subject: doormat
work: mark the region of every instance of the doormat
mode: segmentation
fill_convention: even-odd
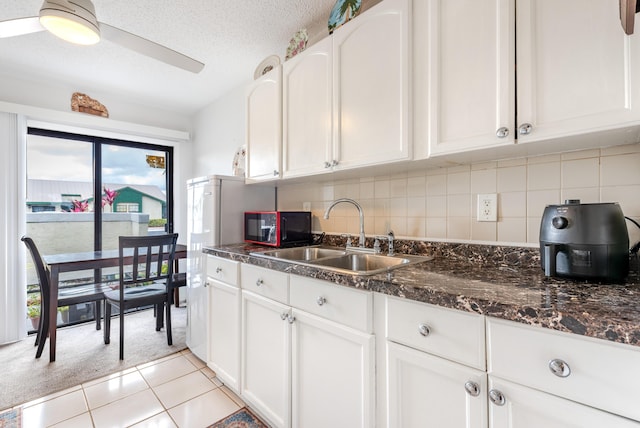
[[[267,428],[269,427],[265,424],[247,408],[245,407],[208,427],[209,428]]]
[[[17,407],[19,408],[10,409],[0,412],[0,428],[22,428],[22,411],[21,413],[22,407]]]

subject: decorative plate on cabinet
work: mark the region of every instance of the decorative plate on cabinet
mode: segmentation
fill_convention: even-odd
[[[306,29],[300,29],[293,37],[290,41],[290,43],[287,49],[286,54],[285,61],[291,58],[305,49],[308,41],[308,35]]]
[[[267,73],[276,67],[280,64],[280,58],[276,55],[271,55],[263,60],[258,66],[255,70],[254,75],[254,79],[257,79],[263,75]]]
[[[337,0],[330,14],[328,22],[328,28],[330,35],[337,28],[356,17],[360,11],[361,7],[361,0]]]

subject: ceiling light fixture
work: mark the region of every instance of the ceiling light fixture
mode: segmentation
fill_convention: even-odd
[[[100,42],[100,31],[95,12],[95,8],[90,0],[45,0],[40,10],[39,18],[41,25],[54,35],[69,42],[82,45],[91,45]]]

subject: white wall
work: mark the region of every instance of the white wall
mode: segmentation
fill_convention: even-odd
[[[192,136],[194,159],[192,177],[204,176],[213,174],[232,175],[232,163],[236,150],[245,143],[245,102],[246,86],[241,86],[233,89],[216,101],[198,113],[194,119]]]

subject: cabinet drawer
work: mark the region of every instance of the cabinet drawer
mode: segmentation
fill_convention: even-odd
[[[241,264],[241,287],[247,290],[284,304],[289,304],[289,274],[251,265]]]
[[[585,337],[573,334],[501,320],[488,319],[488,367],[491,375],[508,380],[640,421],[640,409],[638,405],[637,382],[640,377],[640,347],[630,346],[604,340]],[[560,361],[565,365],[564,378],[554,374],[551,367],[555,361],[557,368]]]
[[[386,310],[386,333],[389,340],[399,343],[470,366],[481,370],[485,370],[485,332],[484,317],[479,315],[391,297],[387,297]]]
[[[239,262],[223,258],[207,255],[207,276],[211,278],[231,285],[238,286],[238,270]]]
[[[353,328],[370,333],[372,329],[372,312],[373,298],[371,292],[362,291],[340,286],[320,280],[291,275],[290,298],[291,306]]]

